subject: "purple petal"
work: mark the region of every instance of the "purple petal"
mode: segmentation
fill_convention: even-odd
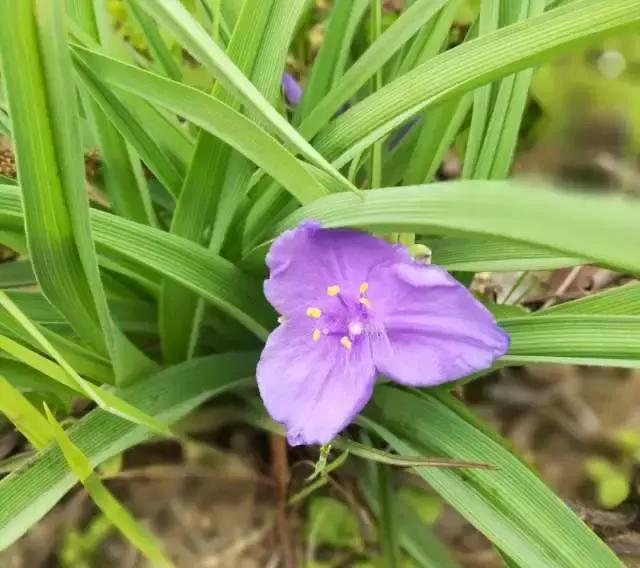
[[[257,368],[257,377],[260,394],[269,413],[275,420],[285,425],[288,440],[291,445],[310,444],[326,444],[348,425],[370,399],[375,379],[375,373],[368,344],[362,343],[348,350],[341,345],[338,337],[324,336],[314,342],[308,322],[297,322],[289,321],[279,327],[270,335]]]
[[[305,221],[295,229],[287,231],[278,237],[271,247],[266,259],[270,272],[270,278],[265,282],[264,289],[267,298],[280,314],[291,317],[303,316],[308,306],[324,307],[318,302],[329,301],[327,290],[328,286],[339,285],[344,292],[357,294],[360,284],[367,281],[372,270],[379,265],[410,260],[407,252],[401,247],[396,247],[378,238],[354,230],[324,230],[316,221]]]
[[[374,358],[378,371],[403,384],[417,386],[431,386],[454,380],[489,367],[499,357],[505,354],[509,345],[508,335],[498,327],[491,313],[483,306],[461,285],[445,271],[436,266],[417,263],[401,263],[377,271],[370,278],[370,298],[374,309],[378,305],[378,315],[387,333],[376,337],[373,344]]]
[[[282,86],[285,96],[290,104],[295,107],[299,102],[301,98],[302,94],[302,89],[298,83],[292,75],[288,73],[285,73],[282,78]]]

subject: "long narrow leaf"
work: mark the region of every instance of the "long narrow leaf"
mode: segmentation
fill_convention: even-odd
[[[523,566],[540,568],[580,566],[621,567],[620,563],[613,554],[539,479],[530,469],[499,442],[497,434],[490,435],[465,416],[469,412],[450,396],[408,392],[395,388],[381,387],[377,391],[367,413],[368,418],[364,423],[381,436],[396,450],[402,453],[430,452],[455,458],[484,460],[496,466],[497,470],[444,470],[421,468],[415,469],[437,492],[493,542]]]
[[[180,69],[159,31],[153,21],[139,5],[138,0],[125,0],[127,8],[142,30],[144,34],[150,49],[160,66],[168,77],[177,81],[181,80],[182,74]]]
[[[511,345],[505,361],[516,364],[527,361],[534,362],[564,362],[576,364],[640,368],[640,317],[638,316],[550,314],[544,316],[541,312],[537,317],[528,316],[524,317],[499,319],[500,324],[511,336]]]
[[[79,335],[100,352],[109,351],[118,381],[128,380],[152,364],[123,335],[111,319],[99,275],[89,223],[87,198],[84,187],[82,155],[73,87],[71,66],[64,33],[62,4],[39,1],[36,20],[33,2],[2,2],[0,21],[0,46],[3,56],[3,69],[13,125],[19,177],[24,195],[27,231],[31,259],[40,284],[50,300],[66,317]],[[49,107],[56,112],[47,114]]]
[[[597,38],[637,26],[640,21],[640,5],[634,0],[619,0],[614,3],[604,3],[599,0],[578,0],[534,18],[508,26],[486,36],[467,42],[432,59],[388,84],[376,94],[367,98],[336,119],[319,134],[314,145],[335,164],[341,167],[374,141],[388,133],[424,108],[463,93],[497,78],[524,69],[561,51]]]
[[[69,467],[87,490],[94,502],[111,522],[120,530],[122,534],[156,566],[169,567],[173,566],[170,560],[166,557],[159,544],[151,534],[136,521],[108,490],[93,470],[90,461],[77,446],[73,444],[46,404],[45,409],[50,429],[44,431],[50,432],[55,440]]]
[[[292,148],[303,155],[312,163],[338,179],[343,179],[339,172],[332,167],[323,156],[319,153],[269,103],[256,87],[243,75],[215,42],[206,33],[178,0],[148,0],[141,5],[151,16],[167,27],[192,55],[210,69],[216,78],[231,91],[250,109],[257,114],[270,129],[277,134]],[[290,0],[297,3],[304,3],[305,0]]]
[[[309,138],[313,136],[323,127],[348,99],[352,95],[370,79],[421,27],[437,14],[438,10],[444,6],[448,0],[418,0],[411,5],[345,73],[322,100],[318,102],[313,110],[300,125],[300,131]]]
[[[231,148],[221,140],[203,129],[199,134],[196,146],[171,224],[171,233],[200,244],[204,241],[205,230],[209,227],[215,214],[231,153]],[[183,360],[191,356],[195,347],[198,326],[194,322],[198,304],[198,297],[175,281],[167,280],[163,284],[159,304],[161,345],[165,360],[169,363]],[[263,30],[273,6],[273,1],[265,1],[255,7],[245,3],[228,46],[227,54],[240,70],[250,75],[259,52]],[[232,96],[224,90],[221,83],[216,83],[211,94],[222,103],[228,104],[233,110],[239,110],[240,105],[234,102]],[[176,314],[174,305],[179,305],[183,308]],[[231,223],[230,217],[224,222]],[[238,193],[245,188],[239,187]],[[233,216],[232,210],[228,215]]]
[[[53,346],[37,327],[26,317],[10,299],[4,291],[0,291],[0,304],[10,315],[14,317],[25,330],[41,347],[48,354],[55,360],[61,372],[57,371],[49,375],[63,384],[80,392],[92,400],[100,407],[116,415],[146,427],[153,431],[166,435],[171,435],[171,431],[163,424],[122,400],[108,391],[95,386],[81,377]],[[24,363],[31,364],[33,356],[22,359]]]
[[[550,308],[535,313],[536,316],[574,314],[595,314],[618,315],[640,315],[640,283],[632,283],[588,296],[584,298],[556,305]]]
[[[164,232],[97,211],[92,211],[93,225],[96,241],[105,254],[117,262],[123,258],[133,265],[143,265],[174,279],[213,303],[245,326],[260,338],[265,339],[275,320],[275,315],[264,299],[260,283],[250,278],[228,261],[212,254],[206,249],[186,240]],[[0,186],[0,228],[5,224],[14,227],[22,218],[19,194],[13,186]]]
[[[142,176],[141,164],[115,127],[109,120],[101,107],[81,90],[84,111],[96,137],[100,151],[104,183],[115,211],[133,220],[154,225],[153,214],[150,208],[148,190]],[[102,43],[110,43],[111,30],[104,30],[94,2],[93,1],[77,2],[67,2],[68,13],[78,27],[82,31],[98,46]]]
[[[307,116],[324,96],[328,93],[332,86],[340,77],[341,69],[344,65],[345,54],[348,53],[355,28],[354,22],[358,22],[362,17],[368,5],[368,0],[355,0],[347,2],[336,2],[333,7],[326,23],[326,29],[323,43],[315,59],[309,76],[305,84],[302,97],[294,115],[294,123],[298,124],[300,120]]]
[[[509,272],[525,270],[547,270],[564,267],[570,267],[591,262],[589,259],[566,255],[561,252],[538,246],[532,246],[524,243],[488,237],[474,238],[448,237],[427,242],[432,251],[432,259],[435,264],[441,265],[451,271],[488,272]]]
[[[386,232],[395,231],[429,234],[476,234],[509,239],[556,250],[572,256],[590,258],[597,262],[633,272],[640,272],[640,258],[636,252],[640,246],[640,228],[636,220],[640,214],[640,204],[632,200],[562,193],[528,185],[520,182],[482,181],[461,181],[433,185],[383,189],[367,191],[364,200],[348,194],[336,194],[317,201],[295,212],[279,226],[279,231],[295,226],[301,220],[307,218],[318,219],[328,227],[351,226]]]
[[[182,116],[223,140],[253,161],[276,179],[301,202],[305,202],[328,193],[289,151],[257,125],[226,105],[197,90],[107,57],[97,52],[76,46],[75,51],[87,65],[107,83],[153,101]]]
[[[0,375],[0,411],[25,437],[34,448],[40,450],[47,446],[53,440],[48,430],[46,420],[27,398],[8,381],[4,376]]]
[[[216,355],[170,368],[117,393],[122,398],[143,411],[167,423],[172,423],[209,398],[222,392],[247,384],[246,379],[253,376],[258,355],[254,353]],[[23,534],[61,499],[77,482],[58,447],[50,447],[39,456],[34,457],[23,467],[0,481],[0,550],[5,549]],[[68,431],[70,439],[87,456],[94,467],[109,458],[149,438],[150,431],[98,409],[84,417]]]
[[[462,177],[467,178],[472,177],[482,148],[489,119],[493,85],[489,84],[476,89],[473,94],[473,109],[463,166]],[[482,2],[480,8],[478,33],[481,37],[486,34],[493,32],[498,28],[500,19],[501,2]]]

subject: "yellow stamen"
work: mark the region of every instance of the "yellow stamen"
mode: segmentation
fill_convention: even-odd
[[[321,337],[321,333],[320,330],[316,329],[314,329],[312,335],[313,342],[314,341],[319,341]]]
[[[306,315],[311,318],[320,318],[322,314],[320,309],[316,307],[308,307],[306,310]]]
[[[340,343],[348,350],[350,350],[352,347],[352,343],[348,337],[345,336],[340,339]]]
[[[286,322],[287,321],[287,317],[285,316],[280,316],[277,318],[277,322],[280,324],[282,324]]]
[[[366,282],[362,282],[359,288],[360,293],[362,294],[366,293],[369,287],[368,283]]]
[[[340,287],[337,285],[332,285],[327,288],[327,295],[332,297],[338,295],[340,292]]]
[[[365,308],[369,308],[370,307],[370,303],[368,299],[364,297],[360,297],[362,298],[359,298],[359,301]]]

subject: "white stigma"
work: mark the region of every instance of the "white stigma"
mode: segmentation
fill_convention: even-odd
[[[349,323],[348,327],[349,335],[352,337],[359,336],[363,331],[364,330],[362,322],[358,321],[353,321]]]

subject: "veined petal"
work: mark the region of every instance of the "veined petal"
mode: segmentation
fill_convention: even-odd
[[[489,367],[498,358],[506,353],[509,345],[509,336],[498,327],[491,313],[483,306],[461,285],[445,271],[436,266],[417,263],[401,263],[377,272],[371,279],[372,302],[377,302],[385,332],[375,337],[373,346],[374,360],[378,371],[403,384],[418,386],[431,386],[454,380]],[[377,298],[373,296],[375,289],[393,291],[384,295],[380,291]]]
[[[338,337],[324,336],[315,341],[305,322],[288,321],[276,329],[269,337],[257,368],[258,385],[262,399],[270,415],[277,421],[285,425],[288,440],[291,445],[328,443],[351,422],[370,399],[375,381],[375,371],[367,342],[359,342],[350,348],[344,346]]]
[[[407,252],[401,247],[394,246],[378,238],[354,230],[325,230],[316,221],[306,221],[294,229],[285,232],[276,239],[265,259],[270,270],[270,278],[265,282],[264,289],[267,299],[281,314],[290,317],[304,314],[309,306],[319,307],[335,305],[336,300],[327,294],[328,289],[337,285],[342,292],[357,297],[360,285],[367,280],[372,270],[379,265],[410,260]]]

